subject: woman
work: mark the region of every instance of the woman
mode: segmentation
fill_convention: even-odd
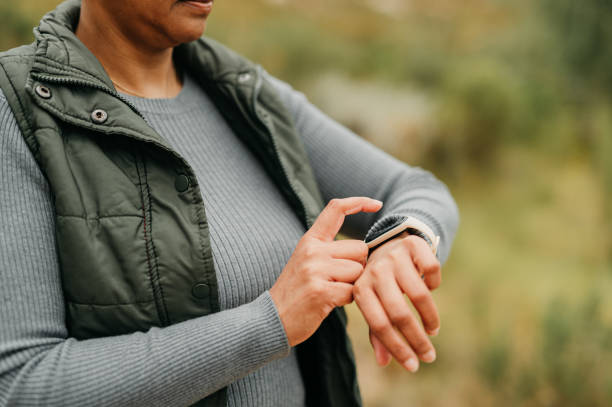
[[[0,132],[2,147],[0,294],[3,309],[0,331],[0,405],[170,405],[339,406],[360,404],[352,354],[345,331],[345,315],[340,307],[355,299],[370,326],[370,336],[379,364],[387,364],[392,356],[410,371],[417,371],[419,360],[432,363],[436,353],[428,337],[439,330],[439,317],[429,291],[440,284],[440,262],[447,258],[458,221],[456,205],[443,184],[421,169],[409,167],[366,142],[322,114],[297,91],[214,41],[200,38],[213,1],[155,0],[68,0],[42,19],[33,44],[0,54]],[[418,218],[440,236],[439,260],[430,249],[431,240],[412,227],[370,250],[361,238],[377,236],[410,216]],[[424,321],[422,327],[403,299],[406,293]],[[339,231],[354,239],[333,240]]]

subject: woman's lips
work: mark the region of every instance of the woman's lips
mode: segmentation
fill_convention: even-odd
[[[195,9],[208,13],[212,10],[213,0],[180,0],[180,2]]]

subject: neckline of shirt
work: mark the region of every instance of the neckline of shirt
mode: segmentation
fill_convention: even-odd
[[[147,98],[128,94],[119,91],[120,95],[133,104],[138,109],[143,112],[159,114],[178,114],[190,111],[199,106],[197,102],[198,98],[198,92],[205,92],[200,89],[195,81],[186,73],[184,73],[183,80],[183,85],[178,95],[172,98]]]

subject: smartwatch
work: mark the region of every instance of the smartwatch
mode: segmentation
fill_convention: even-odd
[[[428,225],[418,219],[408,215],[401,223],[397,224],[395,220],[391,225],[383,226],[382,231],[377,234],[377,236],[366,236],[365,242],[370,250],[370,252],[375,248],[396,236],[404,231],[422,238],[428,243],[431,248],[434,255],[436,255],[440,239]]]

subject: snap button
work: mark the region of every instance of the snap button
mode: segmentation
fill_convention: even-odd
[[[51,98],[51,90],[47,87],[42,85],[38,85],[35,87],[35,91],[37,95],[44,99],[48,99]]]
[[[103,123],[107,120],[108,116],[107,112],[101,109],[96,109],[91,113],[91,117],[94,122],[99,124]]]
[[[239,83],[244,83],[249,82],[252,76],[251,73],[247,72],[243,72],[238,75],[238,79],[237,77]]]
[[[204,283],[196,283],[192,288],[192,295],[196,298],[200,299],[204,299],[208,297],[210,290],[208,285]]]
[[[175,179],[175,189],[179,192],[184,192],[189,188],[189,184],[190,184],[188,176],[184,174],[179,174]]]

